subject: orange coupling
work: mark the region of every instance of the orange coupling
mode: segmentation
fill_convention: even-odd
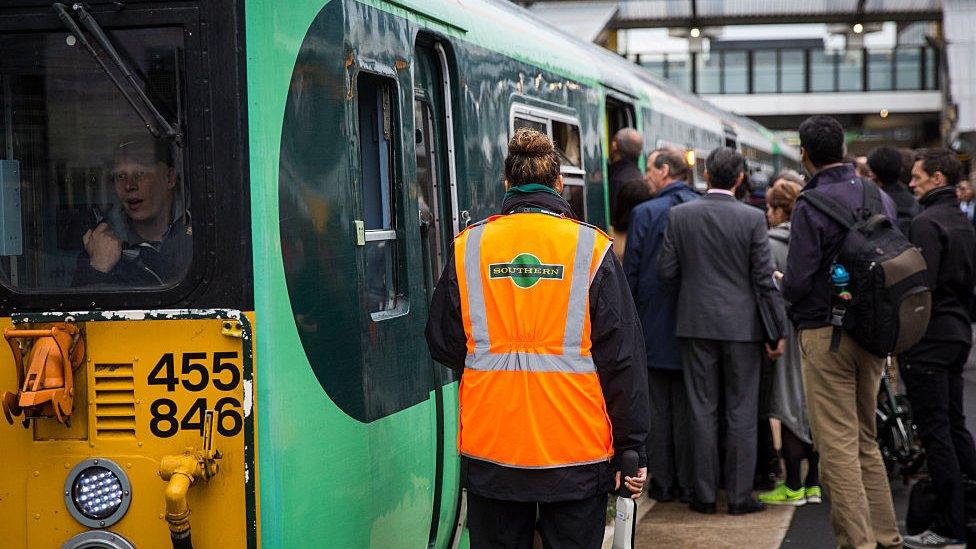
[[[12,351],[18,378],[19,392],[3,392],[2,403],[4,415],[8,423],[13,424],[13,416],[25,415],[24,427],[28,427],[30,419],[55,417],[61,424],[70,425],[74,396],[73,371],[81,365],[85,355],[85,343],[80,329],[75,324],[57,323],[43,329],[4,329],[4,336]]]

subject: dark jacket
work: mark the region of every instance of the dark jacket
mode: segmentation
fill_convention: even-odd
[[[772,304],[772,320],[779,326],[785,325],[785,314],[782,301],[773,283],[773,268],[765,216],[756,208],[747,205],[726,194],[710,193],[701,199],[672,208],[663,246],[657,265],[658,273],[662,282],[671,286],[679,282],[676,331],[677,337],[742,342],[760,342],[766,339],[759,313],[759,299]]]
[[[953,186],[937,188],[928,192],[919,200],[925,209],[912,220],[909,236],[912,243],[919,248],[926,262],[928,282],[932,292],[932,307],[931,318],[923,341],[956,342],[970,344],[971,332],[969,312],[976,279],[976,266],[973,261],[976,250],[976,231],[959,207]]]
[[[783,294],[791,304],[790,312],[793,321],[801,330],[829,326],[832,289],[829,270],[846,234],[846,230],[804,200],[798,200],[791,216],[791,238],[785,275],[782,282]],[[852,211],[863,206],[863,181],[857,178],[853,165],[845,164],[820,171],[809,181],[804,190],[816,189],[850,207]],[[883,211],[891,220],[896,220],[896,209],[892,199],[882,192]]]
[[[182,279],[192,259],[192,233],[189,226],[181,218],[173,222],[159,242],[145,240],[127,225],[124,234],[119,235],[123,242],[122,256],[119,261],[109,272],[105,273],[92,268],[88,254],[83,250],[78,257],[72,283],[72,287],[89,286],[103,286],[156,287],[178,282]]]
[[[615,455],[619,456],[626,450],[637,450],[641,467],[646,465],[645,442],[650,417],[644,345],[639,321],[623,270],[613,253],[606,253],[592,280],[589,293],[592,357],[598,372],[611,423]],[[516,501],[561,501],[581,499],[612,491],[616,465],[608,462],[546,469],[516,469],[462,456],[462,479],[469,491],[484,497]],[[459,291],[453,251],[432,296],[426,330],[426,339],[433,359],[463,374],[466,351],[466,338],[462,324]],[[501,210],[506,214],[519,207],[534,206],[571,216],[569,205],[561,198],[544,192],[516,196],[505,201]]]
[[[882,190],[891,198],[895,205],[896,211],[896,223],[900,231],[907,236],[912,219],[922,210],[915,198],[913,192],[899,181],[893,183],[881,185]]]
[[[654,198],[639,205],[632,212],[627,238],[627,243],[623,264],[631,292],[634,297],[643,328],[648,367],[657,369],[680,370],[682,366],[677,339],[675,335],[677,294],[660,283],[656,268],[668,223],[669,212],[673,206],[700,198],[698,194],[681,181],[675,181],[659,191]]]
[[[615,229],[622,232],[627,230],[627,222],[632,208],[644,200],[651,197],[646,185],[639,184],[644,182],[644,176],[639,167],[637,160],[624,158],[610,164],[608,170],[611,222]]]

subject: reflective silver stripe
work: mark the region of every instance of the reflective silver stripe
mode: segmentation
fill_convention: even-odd
[[[598,271],[599,271],[599,267],[603,262],[606,255],[612,248],[612,241],[608,241],[603,250],[598,253],[597,264],[597,269],[594,269],[589,278],[590,283],[592,284],[593,279]]]
[[[576,374],[596,372],[596,369],[591,357],[571,354],[567,355],[541,354],[517,351],[509,353],[499,353],[477,352],[473,354],[468,354],[465,361],[466,368],[481,371],[514,371],[537,372],[554,372]]]
[[[490,347],[481,269],[480,264],[480,243],[486,224],[479,224],[469,229],[465,247],[464,264],[464,269],[467,286],[469,313],[471,324],[471,335],[475,345],[475,352],[488,352]]]
[[[466,452],[461,452],[462,455],[470,459],[478,460],[509,467],[521,469],[549,469],[570,466],[584,465],[600,463],[604,463],[610,461],[610,457],[602,457],[597,459],[577,462],[564,463],[541,466],[534,466],[513,464],[489,459],[471,454]]]
[[[588,302],[589,276],[589,269],[592,261],[596,232],[593,228],[579,224],[579,230],[570,287],[569,301],[565,328],[563,348],[566,355],[580,357],[586,311]]]

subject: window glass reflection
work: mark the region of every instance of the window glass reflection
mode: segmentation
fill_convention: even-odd
[[[719,74],[720,68],[720,55],[716,52],[704,53],[698,55],[698,93],[710,94],[720,93],[720,78]]]
[[[810,53],[810,88],[812,92],[825,92],[834,91],[835,87],[834,70],[834,57],[823,50],[812,50]]]
[[[781,84],[780,88],[782,92],[801,92],[805,91],[805,75],[806,71],[805,62],[805,54],[803,50],[783,50],[780,52],[781,74]]]
[[[892,77],[892,65],[893,55],[891,51],[870,51],[868,54],[868,87],[870,91],[887,91],[892,89],[893,80]]]
[[[748,53],[743,51],[728,51],[723,53],[725,58],[724,93],[748,93]]]
[[[917,49],[901,49],[896,52],[896,86],[898,90],[916,90],[921,89],[921,51]]]
[[[753,53],[753,91],[756,93],[773,93],[777,92],[777,53],[775,50],[758,50]]]
[[[838,69],[838,91],[861,91],[863,88],[863,50],[859,49],[852,49],[837,53]]]

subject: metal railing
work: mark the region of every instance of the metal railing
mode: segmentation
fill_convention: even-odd
[[[697,53],[641,53],[627,55],[631,60],[668,79],[678,86],[695,93],[714,94],[794,93],[938,90],[941,84],[939,80],[939,50],[929,46],[900,47],[892,49],[877,49],[855,48],[838,50],[819,48],[776,48],[726,49]]]

